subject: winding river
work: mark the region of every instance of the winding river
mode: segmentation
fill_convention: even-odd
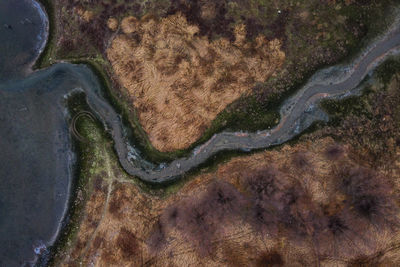
[[[120,163],[129,174],[150,183],[163,183],[177,179],[187,172],[203,163],[209,158],[220,151],[235,150],[249,151],[284,143],[299,134],[317,120],[328,120],[327,115],[318,108],[318,102],[324,98],[337,98],[356,93],[358,84],[381,62],[390,55],[400,52],[400,26],[397,20],[387,32],[376,40],[348,65],[339,65],[319,71],[294,95],[287,100],[281,108],[281,121],[275,128],[254,133],[240,132],[222,132],[215,135],[205,143],[195,148],[188,157],[177,159],[168,164],[155,164],[144,160],[139,150],[129,141],[120,116],[105,99],[98,79],[87,66],[64,63],[60,63],[46,69],[28,73],[31,64],[43,47],[47,38],[48,23],[44,11],[34,0],[1,0],[0,7],[0,137],[0,240],[2,247],[0,258],[0,266],[19,266],[27,263],[33,264],[37,255],[43,252],[45,248],[53,243],[66,212],[73,171],[72,167],[75,160],[71,145],[71,136],[67,122],[66,99],[71,92],[82,91],[86,93],[88,103],[97,118],[103,122],[106,130],[111,134]]]
[[[351,64],[334,66],[317,72],[298,92],[287,100],[280,109],[281,121],[274,129],[254,133],[240,132],[222,132],[214,135],[210,140],[194,149],[189,157],[176,159],[169,164],[163,164],[156,166],[144,161],[137,150],[128,143],[118,114],[95,94],[86,90],[89,104],[97,114],[105,123],[112,135],[120,162],[124,169],[130,174],[148,182],[161,183],[177,179],[185,173],[206,161],[210,157],[221,151],[234,150],[250,151],[256,149],[267,148],[271,146],[281,144],[291,139],[306,129],[315,121],[328,119],[327,115],[318,107],[318,102],[325,98],[336,98],[349,95],[356,92],[357,85],[378,65],[389,56],[400,52],[400,26],[397,20],[386,34],[382,36],[365,49]]]

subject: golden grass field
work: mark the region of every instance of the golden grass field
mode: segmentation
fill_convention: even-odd
[[[246,195],[244,178],[264,168],[273,168],[282,180],[281,185],[283,189],[296,185],[307,191],[312,205],[320,207],[330,215],[340,212],[348,199],[337,191],[334,172],[344,166],[361,167],[363,163],[358,161],[351,146],[335,143],[330,137],[315,141],[306,141],[294,146],[286,145],[278,150],[262,152],[256,154],[233,159],[219,166],[215,171],[205,174],[200,174],[188,182],[177,192],[165,198],[149,195],[139,190],[137,186],[128,180],[119,179],[119,174],[114,172],[114,177],[109,185],[110,195],[106,198],[108,186],[100,176],[96,181],[95,189],[86,206],[85,216],[80,226],[75,243],[66,251],[62,261],[64,266],[76,266],[80,262],[87,266],[203,266],[317,266],[317,262],[322,266],[348,266],[365,261],[366,266],[393,266],[400,263],[398,253],[400,238],[398,230],[392,231],[382,225],[376,226],[361,218],[349,222],[350,228],[342,235],[333,236],[328,230],[318,237],[318,249],[310,236],[296,233],[285,233],[285,229],[278,229],[278,235],[262,234],[245,219],[234,220],[231,218],[218,222],[219,231],[215,232],[209,243],[210,253],[205,254],[196,246],[200,245],[189,238],[180,228],[169,227],[164,229],[166,244],[155,251],[149,245],[149,240],[156,230],[158,223],[172,207],[185,207],[206,195],[211,185],[217,183],[227,183]],[[378,177],[392,177],[394,191],[398,192],[400,172],[399,159],[396,167],[389,171],[383,169],[378,171]],[[300,211],[306,214],[308,210],[300,203]]]
[[[249,93],[256,82],[262,82],[278,71],[285,59],[285,55],[281,50],[281,44],[279,40],[268,40],[260,34],[253,43],[245,41],[246,30],[244,25],[240,25],[235,28],[235,43],[223,38],[211,42],[205,37],[198,36],[199,28],[188,23],[185,17],[178,13],[157,21],[150,16],[146,16],[139,20],[134,17],[125,17],[119,25],[123,32],[115,37],[107,51],[107,56],[112,65],[113,70],[123,87],[127,90],[133,105],[137,109],[139,120],[154,147],[161,151],[170,151],[186,148],[196,141],[209,126],[214,118],[229,104],[238,99],[241,95]]]

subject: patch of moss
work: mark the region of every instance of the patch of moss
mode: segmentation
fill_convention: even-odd
[[[400,57],[398,56],[396,57],[392,57],[390,58],[380,65],[376,71],[377,76],[384,84],[388,84],[392,78],[394,73],[396,73],[400,72]]]
[[[331,117],[331,122],[333,126],[339,124],[341,118],[343,118],[349,115],[361,116],[363,115],[369,118],[372,118],[372,114],[370,110],[370,106],[368,105],[368,101],[367,96],[368,94],[365,90],[362,96],[352,96],[339,101],[332,99],[324,100],[321,102],[321,106]]]

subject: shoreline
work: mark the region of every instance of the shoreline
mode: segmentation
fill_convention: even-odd
[[[47,45],[48,41],[49,41],[50,25],[49,17],[46,10],[45,6],[39,1],[35,0],[31,0],[31,2],[33,6],[38,12],[42,20],[44,28],[41,29],[41,34],[44,33],[43,39],[41,36],[40,40],[41,44],[40,47],[36,47],[37,51],[37,55],[33,60],[27,67],[27,73],[25,74],[29,75],[35,71],[34,67],[37,61],[38,61]]]

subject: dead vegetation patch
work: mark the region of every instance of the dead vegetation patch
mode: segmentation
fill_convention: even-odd
[[[269,252],[265,252],[260,255],[257,262],[257,266],[262,267],[268,266],[275,267],[283,266],[284,264],[282,257],[277,251],[267,251]]]
[[[176,194],[164,199],[144,194],[134,184],[114,182],[108,211],[98,227],[97,234],[83,258],[84,262],[97,266],[158,266],[162,265],[175,266],[282,266],[289,263],[293,266],[315,266],[319,261],[321,266],[358,262],[375,263],[385,262],[400,263],[396,253],[390,253],[399,242],[397,197],[398,177],[384,169],[372,169],[356,159],[350,146],[335,143],[330,137],[316,141],[306,141],[294,146],[287,145],[278,150],[262,152],[233,159],[221,165],[212,173],[202,174],[185,184]],[[83,238],[90,222],[86,221],[79,227],[79,241],[70,257],[77,258],[87,244],[87,239]],[[328,151],[340,147],[340,156],[330,157]],[[117,217],[110,207],[114,205],[118,207]],[[101,190],[93,193],[100,194]]]
[[[256,82],[262,82],[276,72],[281,66],[285,58],[285,54],[281,50],[281,44],[279,40],[268,40],[260,34],[253,42],[245,42],[246,30],[243,24],[235,28],[236,41],[233,43],[224,38],[211,41],[205,36],[201,37],[197,26],[189,24],[184,16],[180,14],[175,14],[157,21],[150,17],[145,17],[140,20],[133,17],[128,17],[122,20],[121,25],[122,33],[115,38],[107,52],[107,56],[122,85],[127,89],[133,104],[138,111],[139,119],[143,127],[148,134],[151,142],[159,151],[169,151],[186,148],[198,139],[216,116],[229,104],[244,94],[248,93]]]
[[[116,18],[110,17],[107,21],[107,26],[110,30],[115,31],[117,30],[118,26],[118,20]]]
[[[94,15],[94,13],[93,12],[89,10],[85,10],[85,9],[79,6],[80,7],[75,8],[76,13],[80,16],[81,19],[87,23],[91,21],[93,19]]]
[[[84,211],[86,215],[84,216],[80,225],[80,229],[78,233],[77,232],[76,242],[71,251],[71,258],[76,258],[80,256],[86,249],[87,244],[89,243],[92,235],[95,231],[99,224],[104,210],[104,204],[105,206],[107,192],[104,190],[94,190],[93,193],[88,200],[85,206],[85,210]],[[99,184],[99,179],[95,179],[95,183]],[[99,242],[97,239],[97,243]]]
[[[120,219],[123,217],[124,209],[124,208],[129,201],[129,198],[124,190],[121,186],[116,186],[112,192],[113,197],[110,200],[110,202],[108,206],[108,212],[113,216]]]
[[[126,228],[122,228],[119,234],[116,242],[118,246],[121,251],[122,257],[126,260],[131,260],[137,257],[138,251],[138,242],[135,235],[127,229]]]
[[[364,255],[372,255],[391,245],[394,240],[399,240],[399,210],[396,201],[396,195],[384,173],[360,165],[349,154],[349,149],[326,139],[314,145],[309,143],[304,147],[285,147],[282,151],[266,152],[247,157],[237,158],[219,168],[214,175],[228,183],[213,182],[206,187],[204,192],[175,203],[163,211],[157,224],[163,233],[163,247],[168,246],[168,236],[180,237],[185,241],[192,244],[201,257],[215,258],[220,244],[215,245],[214,241],[220,236],[230,236],[232,232],[230,225],[238,224],[250,227],[255,235],[274,240],[276,239],[302,250],[308,248],[307,254],[314,264],[319,261],[328,261],[333,258],[346,259],[355,259]],[[281,265],[292,260],[279,256],[287,254],[284,248],[282,252],[262,255],[258,259],[268,266]],[[340,157],[330,158],[325,155],[333,147],[341,147]],[[298,172],[298,162],[292,159],[300,158],[301,166],[309,165],[314,171]],[[305,160],[303,153],[307,150],[309,159]],[[214,203],[213,195],[217,196]]]

